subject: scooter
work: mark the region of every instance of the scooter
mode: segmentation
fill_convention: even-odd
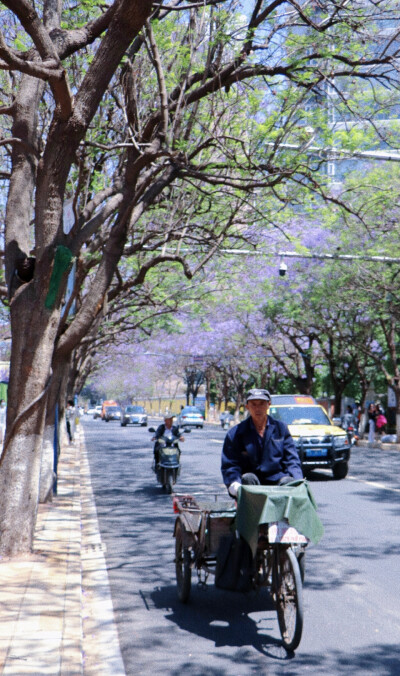
[[[357,444],[359,437],[354,424],[354,416],[346,412],[342,419],[338,418],[336,424],[345,430],[347,436],[348,444],[350,448]],[[335,419],[333,419],[334,425],[335,423]]]
[[[173,486],[176,482],[179,475],[181,467],[180,462],[180,457],[179,438],[174,435],[171,430],[166,429],[163,436],[155,441],[154,450],[155,459],[152,468],[156,475],[157,480],[168,493],[172,493]],[[155,428],[149,428],[149,432],[154,433]]]
[[[346,431],[349,444],[350,447],[355,446],[357,442],[359,437],[358,436],[353,425],[349,424],[351,425],[348,425]]]
[[[220,419],[221,427],[225,430],[229,429],[230,427],[230,423],[232,419],[232,415],[227,412],[225,412],[221,414]]]

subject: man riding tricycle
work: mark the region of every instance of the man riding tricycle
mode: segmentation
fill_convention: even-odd
[[[173,497],[174,511],[178,515],[175,524],[175,562],[178,597],[183,602],[187,602],[190,594],[192,570],[197,570],[199,581],[204,584],[211,573],[215,578],[215,584],[220,588],[244,592],[267,588],[275,604],[284,647],[289,651],[295,650],[300,642],[303,623],[303,605],[302,584],[304,577],[304,552],[309,541],[318,542],[324,530],[316,512],[316,505],[307,482],[303,478],[296,448],[285,424],[274,420],[267,415],[270,397],[266,390],[251,390],[247,396],[247,406],[251,416],[229,431],[225,440],[222,455],[222,473],[229,495],[236,500],[226,505],[201,505],[190,495]]]

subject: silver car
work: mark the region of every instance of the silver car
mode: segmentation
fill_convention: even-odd
[[[197,407],[193,406],[185,406],[181,411],[177,418],[177,424],[181,427],[190,427],[203,428],[204,422],[203,416],[201,412]]]
[[[139,425],[143,426],[147,426],[148,420],[147,414],[143,406],[134,405],[130,405],[125,408],[124,413],[121,419],[121,426],[125,426],[129,424]]]
[[[122,412],[120,407],[118,406],[107,406],[106,408],[105,406],[104,420],[107,422],[114,420],[121,420]]]

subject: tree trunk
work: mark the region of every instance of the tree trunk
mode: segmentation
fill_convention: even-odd
[[[234,415],[234,422],[235,424],[239,423],[240,417],[240,401],[236,401]]]
[[[35,292],[34,281],[23,286],[13,300],[11,307],[11,322],[13,329],[10,378],[8,396],[6,437],[1,461],[0,484],[0,555],[12,556],[24,552],[30,551],[32,545],[39,497],[43,431],[49,383],[50,367],[57,328],[57,321],[37,298]]]
[[[396,403],[396,440],[399,444],[400,442],[400,391],[399,387],[395,387]]]
[[[342,391],[340,391],[335,393],[335,414],[336,416],[340,416],[341,412],[342,398]]]
[[[210,419],[210,403],[211,405],[210,396],[210,378],[208,373],[206,371],[205,378],[205,390],[206,388],[205,394],[206,400],[205,413],[206,419]]]
[[[66,396],[65,396],[69,370],[69,359],[63,359],[56,362],[53,360],[52,368],[53,370],[47,401],[44,432],[43,437],[42,460],[40,475],[40,485],[39,502],[45,502],[52,499],[53,487],[55,477],[54,470],[54,441],[56,417],[56,409],[58,406],[58,418],[65,426],[64,413]],[[58,431],[60,434],[60,423]]]
[[[55,422],[51,425],[46,425],[43,434],[43,440],[40,473],[39,496],[39,502],[42,503],[52,501],[54,484],[56,477],[54,465],[54,451],[55,429]]]

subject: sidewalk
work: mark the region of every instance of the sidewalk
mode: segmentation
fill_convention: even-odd
[[[382,443],[379,439],[372,443],[365,439],[361,439],[357,441],[356,446],[360,447],[369,448],[377,448],[383,450],[393,450],[400,451],[400,444],[396,443]]]
[[[58,494],[50,504],[40,505],[35,534],[33,553],[14,560],[0,560],[0,673],[4,676],[50,675],[55,676],[125,676],[114,620],[103,548],[98,528],[97,517],[90,480],[90,472],[81,428],[75,443],[64,448],[60,456],[58,471]]]

